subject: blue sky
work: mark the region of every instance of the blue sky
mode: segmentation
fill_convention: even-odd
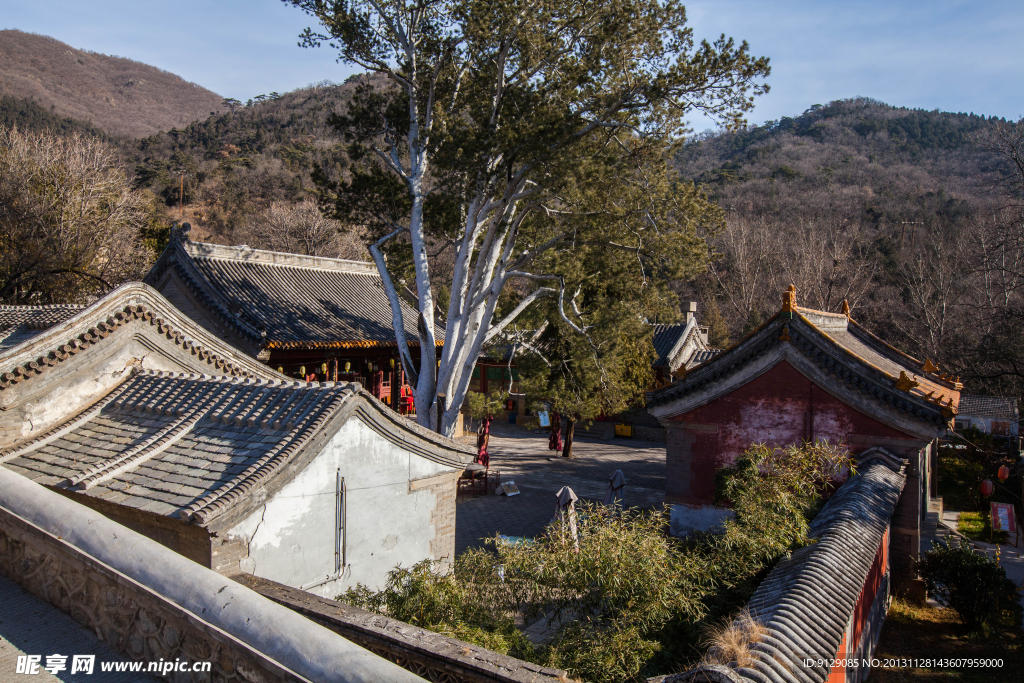
[[[964,1],[942,0],[846,0],[838,3],[803,0],[701,0],[687,3],[689,22],[698,38],[713,38],[721,33],[750,42],[752,52],[772,58],[771,93],[760,99],[749,120],[754,123],[799,114],[812,104],[861,95],[902,106],[981,113],[1017,119],[1024,116],[1024,3],[1020,0]],[[353,71],[337,63],[329,47],[312,50],[297,47],[297,35],[311,22],[302,12],[277,0],[176,0],[168,3],[149,0],[37,0],[29,3],[1,0],[0,26],[53,36],[77,48],[132,58],[168,70],[225,96],[244,100],[262,93],[289,91],[322,80],[342,81]],[[696,129],[709,127],[709,121],[693,120]]]

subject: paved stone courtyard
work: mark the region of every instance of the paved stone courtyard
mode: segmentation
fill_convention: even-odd
[[[460,498],[457,505],[456,536],[456,554],[474,546],[483,546],[481,539],[499,534],[528,537],[540,535],[555,513],[555,495],[562,486],[570,486],[580,499],[599,502],[604,498],[610,475],[619,468],[626,476],[625,505],[652,508],[664,503],[665,443],[632,439],[615,439],[608,441],[581,437],[574,441],[573,457],[570,461],[549,450],[547,433],[538,434],[518,428],[503,425],[492,431],[489,447],[491,471],[500,471],[502,482],[514,481],[521,492],[518,496],[479,495],[475,498]]]

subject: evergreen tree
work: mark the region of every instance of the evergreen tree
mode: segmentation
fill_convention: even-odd
[[[398,348],[414,386],[420,422],[443,433],[452,433],[480,350],[513,325],[532,305],[549,305],[550,320],[587,340],[592,318],[601,316],[581,299],[586,279],[609,277],[580,256],[590,247],[631,254],[635,268],[621,273],[641,284],[650,282],[654,271],[692,271],[694,254],[708,255],[698,233],[721,224],[721,215],[692,186],[676,182],[665,168],[670,147],[686,132],[685,117],[698,110],[736,127],[764,86],[757,81],[769,73],[768,63],[726,37],[696,46],[682,5],[675,0],[555,0],[470,0],[458,3],[434,0],[335,3],[324,0],[290,0],[322,23],[322,33],[307,29],[303,44],[314,47],[326,42],[339,51],[340,60],[379,76],[366,78],[335,125],[346,138],[351,165],[346,179],[320,183],[344,222],[366,226],[372,253],[392,304]],[[430,353],[423,353],[417,368],[412,362],[394,279],[408,271],[419,299],[419,349],[434,349],[435,293],[426,246],[438,240],[456,245],[442,357],[439,366]],[[447,407],[438,420],[437,394],[447,396]],[[496,315],[513,291],[516,305]],[[579,263],[576,272],[563,267],[566,262]]]

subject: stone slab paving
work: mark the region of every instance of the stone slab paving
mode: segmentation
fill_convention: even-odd
[[[110,648],[106,643],[99,641],[93,633],[63,612],[25,591],[17,583],[0,575],[0,673],[0,683],[75,683],[155,683],[155,679],[143,674],[133,673],[101,672],[100,662],[126,661],[126,657]],[[54,675],[42,669],[35,675],[16,674],[18,655],[42,655],[42,665],[46,665],[46,656],[55,654],[67,655],[67,669]],[[70,674],[73,654],[97,655],[93,675],[81,673]]]
[[[665,443],[632,439],[603,440],[584,438],[575,440],[572,460],[564,459],[548,449],[547,435],[503,425],[493,430],[489,445],[491,471],[499,470],[503,483],[513,479],[522,494],[515,496],[482,495],[471,499],[458,499],[456,526],[456,553],[460,554],[470,547],[483,546],[481,539],[498,534],[529,537],[540,535],[555,513],[555,495],[562,486],[570,486],[581,499],[600,502],[605,495],[610,475],[620,468],[626,477],[625,505],[649,508],[659,507],[664,503]]]

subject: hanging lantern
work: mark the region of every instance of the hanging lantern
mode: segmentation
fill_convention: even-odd
[[[1003,464],[998,470],[997,475],[998,479],[1002,482],[1006,481],[1010,474],[1009,468]]]
[[[324,374],[326,374],[328,370],[327,364],[323,362],[321,372]]]
[[[302,376],[305,377],[306,375],[306,370],[305,366],[301,366],[299,371]]]
[[[395,368],[395,361],[392,357],[392,359],[390,359],[390,366],[392,370]]]
[[[373,364],[372,362],[368,362],[367,365],[369,372],[373,372]]]
[[[278,372],[283,374],[283,368],[282,366],[278,366],[277,370]]]
[[[344,366],[344,370],[346,373],[350,372],[351,367],[351,363],[349,361],[345,361]]]
[[[994,490],[994,484],[989,480],[984,480],[981,484],[980,489],[982,496],[987,498],[987,497],[991,496]]]

